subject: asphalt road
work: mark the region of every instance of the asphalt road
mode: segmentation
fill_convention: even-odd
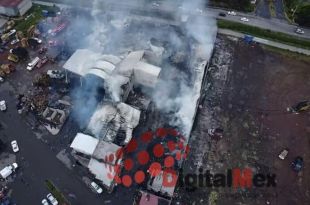
[[[17,162],[20,167],[17,172],[17,176],[13,183],[9,184],[9,187],[13,189],[12,198],[19,204],[35,205],[40,204],[42,199],[47,195],[48,191],[45,186],[44,181],[48,179],[52,180],[61,190],[74,205],[85,205],[87,204],[98,205],[103,203],[105,197],[101,196],[99,197],[89,189],[86,185],[81,182],[75,174],[64,166],[56,157],[56,153],[47,145],[40,140],[38,140],[29,127],[25,123],[15,109],[15,99],[13,95],[9,93],[9,90],[2,88],[6,86],[2,84],[0,88],[0,97],[7,101],[8,110],[4,113],[0,112],[0,122],[4,125],[4,129],[0,130],[0,136],[6,135],[9,138],[8,147],[11,140],[16,139],[20,148],[20,152],[17,155]],[[70,194],[71,197],[67,196]]]
[[[33,1],[38,3],[42,2],[62,4],[66,4],[74,6],[78,6],[86,8],[96,8],[96,9],[113,7],[113,9],[117,8],[119,10],[141,10],[147,13],[148,12],[157,11],[163,14],[168,14],[175,13],[176,9],[183,10],[182,14],[183,13],[191,15],[208,16],[215,18],[224,19],[237,22],[243,23],[249,25],[255,26],[273,31],[281,32],[292,35],[298,37],[306,38],[310,39],[310,28],[303,28],[305,32],[303,35],[297,34],[295,33],[296,25],[291,24],[284,19],[280,19],[272,18],[272,19],[261,17],[255,14],[238,12],[236,16],[227,15],[226,17],[220,17],[218,14],[221,12],[227,13],[227,10],[216,8],[199,8],[192,10],[188,10],[184,8],[176,1],[176,3],[164,4],[150,4],[152,3],[147,4],[135,3],[137,1],[124,1],[115,3],[115,1],[111,0],[101,0],[93,1],[97,4],[92,5],[89,1],[81,0],[77,1],[67,0],[42,0],[40,1]],[[240,21],[240,17],[247,17],[249,20],[249,22],[244,22]]]

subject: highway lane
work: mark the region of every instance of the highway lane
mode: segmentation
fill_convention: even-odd
[[[111,8],[120,10],[141,10],[145,12],[149,12],[156,11],[161,12],[164,14],[179,13],[177,12],[189,15],[206,16],[206,17],[210,16],[214,18],[224,19],[245,24],[255,26],[273,31],[281,32],[292,35],[298,37],[310,39],[310,28],[304,28],[305,34],[301,35],[295,33],[296,25],[291,24],[283,19],[274,19],[276,18],[269,19],[258,16],[251,13],[236,12],[237,14],[236,16],[228,15],[225,17],[220,17],[218,14],[221,12],[227,13],[228,9],[212,8],[202,8],[198,7],[193,10],[188,10],[181,5],[179,1],[164,3],[159,2],[156,4],[151,3],[147,4],[136,3],[136,1],[120,1],[116,2],[111,0],[96,0],[94,5],[88,1],[84,0],[74,1],[74,5],[72,0],[42,0],[40,1],[33,1],[38,3],[42,2],[49,3],[65,4],[75,6],[81,6],[85,8],[107,9],[108,10]],[[240,21],[240,17],[247,17],[249,20],[249,22]]]

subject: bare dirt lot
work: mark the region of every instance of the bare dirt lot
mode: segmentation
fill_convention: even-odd
[[[209,71],[210,77],[210,83],[206,91],[206,96],[200,110],[190,143],[191,150],[189,158],[185,163],[185,173],[195,173],[200,167],[213,173],[221,173],[225,174],[227,169],[250,167],[254,173],[272,173],[276,175],[276,187],[264,187],[239,190],[227,187],[219,188],[199,188],[192,192],[187,191],[183,188],[179,188],[177,202],[185,204],[206,204],[210,203],[220,205],[234,204],[255,205],[271,204],[284,205],[310,205],[310,113],[296,114],[287,113],[286,109],[300,101],[310,99],[310,58],[296,56],[290,53],[276,52],[258,45],[249,45],[239,40],[220,36],[217,41],[215,52]],[[219,127],[224,129],[223,139],[213,141],[207,133],[207,129]],[[292,170],[291,163],[297,155],[303,157],[304,166],[301,172],[297,173]],[[289,154],[285,160],[279,160],[278,155],[285,148],[289,148]],[[212,197],[207,196],[212,192]]]

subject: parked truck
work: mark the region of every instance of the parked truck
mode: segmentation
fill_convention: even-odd
[[[17,163],[13,163],[13,164],[7,166],[0,171],[0,174],[1,178],[5,179],[9,176],[14,172],[15,172],[15,171],[18,167]]]

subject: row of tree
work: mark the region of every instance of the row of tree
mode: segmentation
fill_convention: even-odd
[[[291,14],[291,16],[295,21],[297,23],[302,26],[305,26],[310,27],[310,5],[309,1],[305,0],[285,0],[285,5],[288,9],[289,14]]]

